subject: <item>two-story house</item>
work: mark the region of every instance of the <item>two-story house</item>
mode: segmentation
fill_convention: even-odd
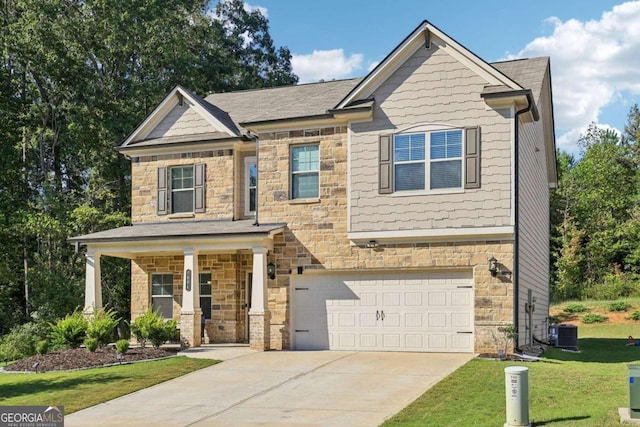
[[[177,86],[117,149],[132,162],[132,225],[70,239],[86,247],[86,313],[101,305],[100,257],[123,257],[131,260],[131,309],[134,320],[150,305],[168,318],[178,319],[182,338],[186,344],[249,342],[254,349],[316,349],[450,352],[496,351],[499,326],[514,324],[518,328],[520,346],[547,335],[549,260],[549,190],[557,184],[550,67],[548,57],[487,63],[425,20],[364,78],[208,95],[205,99]]]

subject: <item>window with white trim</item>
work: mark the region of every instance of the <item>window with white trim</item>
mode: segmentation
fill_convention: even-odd
[[[295,145],[291,147],[291,199],[319,198],[319,171],[320,167],[319,154],[319,144],[311,145]]]
[[[247,216],[254,214],[256,209],[257,197],[257,170],[256,157],[246,157],[244,163],[244,177],[245,181],[244,188],[245,199],[244,208],[244,214]]]
[[[461,129],[452,130],[406,134],[398,134],[394,136],[393,158],[394,162],[394,179],[395,191],[420,190],[436,190],[463,189],[463,177],[462,173],[463,161],[463,138]]]
[[[168,320],[173,318],[173,273],[153,273],[151,276],[151,297],[153,310],[159,312],[161,316]]]
[[[194,168],[191,166],[178,166],[170,168],[170,182],[171,200],[170,204],[172,213],[185,213],[194,211]]]

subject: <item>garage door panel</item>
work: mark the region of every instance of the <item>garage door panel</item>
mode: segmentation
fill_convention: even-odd
[[[473,334],[460,332],[473,332],[473,283],[471,271],[461,272],[432,272],[356,273],[304,275],[296,277],[294,301],[294,321],[295,329],[311,330],[308,334],[294,333],[295,348],[321,348],[341,350],[427,351],[442,352],[473,352]]]

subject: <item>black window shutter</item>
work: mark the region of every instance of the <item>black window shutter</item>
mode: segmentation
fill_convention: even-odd
[[[157,215],[165,215],[168,213],[167,202],[167,167],[159,167],[157,171],[158,176],[157,183],[158,181],[157,198]]]
[[[205,202],[205,164],[195,164],[194,167],[194,175],[195,179],[194,184],[194,211],[197,213],[203,213],[206,211]]]
[[[393,149],[392,142],[393,140],[391,135],[380,135],[379,140],[379,194],[389,194],[393,192],[393,155],[392,157]]]
[[[464,189],[471,189],[480,188],[480,127],[471,127],[465,129],[465,182]]]

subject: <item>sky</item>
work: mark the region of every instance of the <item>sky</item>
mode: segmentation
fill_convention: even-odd
[[[579,155],[578,139],[592,123],[622,132],[629,110],[636,103],[640,104],[640,1],[580,0],[538,0],[534,1],[507,0],[392,0],[245,0],[247,7],[259,9],[269,19],[270,33],[276,46],[287,46],[292,54],[293,70],[302,83],[364,76],[425,19],[486,61],[550,56],[557,147]]]

